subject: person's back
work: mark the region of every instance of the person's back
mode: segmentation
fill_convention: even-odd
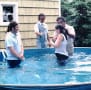
[[[67,41],[64,35],[62,33],[63,39],[63,41],[61,42],[59,47],[55,48],[55,53],[63,54],[64,55],[68,56],[68,53],[66,47],[67,49]]]

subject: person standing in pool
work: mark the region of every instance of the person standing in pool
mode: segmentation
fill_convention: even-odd
[[[67,24],[65,19],[62,17],[58,17],[56,21],[57,21],[57,24],[63,26],[65,29],[65,33],[67,33],[67,47],[68,55],[71,56],[73,55],[74,49],[74,43],[73,45],[75,37],[76,36],[75,31],[73,27],[74,26],[71,26]],[[53,37],[55,41],[56,36],[56,32],[54,32],[54,37]]]
[[[49,42],[48,29],[48,27],[46,23],[45,22],[46,17],[42,12],[40,15],[39,13],[38,20],[39,20],[35,25],[34,27],[35,33],[37,37],[37,47],[40,48],[47,48],[47,40]]]
[[[5,40],[6,53],[7,57],[6,60],[7,58],[7,62],[10,68],[12,68],[19,67],[19,66],[21,62],[24,58],[24,52],[23,45],[21,39],[20,33],[19,32],[18,23],[17,23],[13,21],[8,25],[8,27]]]
[[[68,59],[68,53],[66,47],[67,49],[67,35],[68,34],[64,33],[64,29],[66,29],[60,25],[58,25],[55,27],[56,31],[57,35],[56,33],[56,37],[55,41],[51,40],[50,39],[50,43],[55,49],[55,54],[57,58],[59,64],[63,64],[64,65],[65,64],[65,60]]]

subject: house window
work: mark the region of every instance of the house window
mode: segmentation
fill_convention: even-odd
[[[13,21],[17,21],[18,23],[18,4],[16,2],[10,3],[12,2],[1,2],[0,5],[0,13],[1,11],[0,15],[1,19],[0,20],[0,25],[8,25],[9,23],[9,22]]]

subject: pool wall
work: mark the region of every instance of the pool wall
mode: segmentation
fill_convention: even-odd
[[[49,54],[54,53],[54,48],[49,48],[45,49],[25,49],[24,51],[24,55],[27,59],[27,57],[35,56],[39,56],[45,54]],[[81,52],[85,52],[87,54],[91,54],[91,48],[87,47],[86,48],[82,47],[78,47],[80,48],[75,48],[74,51],[76,53]],[[4,50],[0,51],[0,62],[2,62],[3,61],[5,57],[3,57],[2,51]]]
[[[47,85],[40,85],[42,84],[36,85],[11,85],[13,84],[9,85],[0,85],[0,90],[91,90],[91,83],[82,83],[78,84],[68,84],[65,85],[63,84],[64,85],[60,84],[52,85],[54,84],[50,85],[49,84]],[[36,56],[40,56],[44,54],[49,54],[54,53],[54,49],[53,48],[49,48],[47,49],[25,49],[25,52],[24,52],[26,59],[27,57]],[[80,52],[88,54],[91,54],[91,48],[75,48],[74,52],[76,53]],[[2,53],[0,51],[0,62],[2,62],[4,58]]]
[[[67,85],[19,85],[21,86],[17,85],[19,86],[15,85],[0,85],[0,90],[91,90],[91,84],[89,83],[84,83],[86,84],[81,84],[71,85],[73,84]]]
[[[45,49],[26,49],[24,53],[25,57],[37,56],[45,54],[49,54],[54,53],[55,49],[53,48],[49,48]],[[80,48],[76,47],[74,50],[75,53],[82,52],[82,53],[85,52],[87,54],[91,54],[91,48],[87,47],[86,48],[82,47],[78,47]]]

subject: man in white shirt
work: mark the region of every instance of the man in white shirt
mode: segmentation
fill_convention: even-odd
[[[68,42],[67,41],[68,45],[67,43],[67,49],[69,56],[72,56],[74,51],[74,46],[73,42],[74,44],[74,39],[76,35],[75,32],[74,28],[72,28],[74,27],[67,24],[66,23],[65,19],[62,17],[58,17],[56,21],[58,22],[56,23],[62,26],[66,29],[65,33],[67,34],[67,38]],[[54,37],[53,37],[55,40],[56,36],[56,32],[54,32]]]
[[[39,13],[38,19],[39,21],[35,24],[34,29],[35,33],[37,37],[37,47],[40,48],[47,48],[47,41],[49,41],[48,31],[48,27],[46,23],[45,22],[45,15],[41,13],[40,15]]]

